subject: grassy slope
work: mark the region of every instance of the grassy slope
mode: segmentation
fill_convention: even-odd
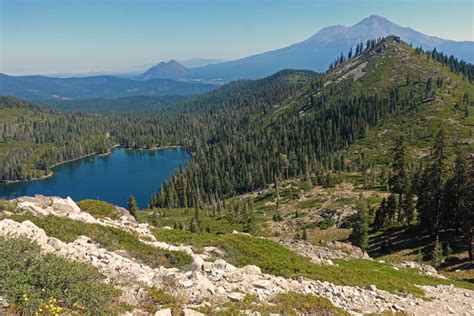
[[[195,209],[175,208],[162,208],[158,210],[147,210],[141,211],[137,214],[139,221],[148,223],[151,225],[158,227],[173,227],[178,223],[184,226],[189,226],[195,215]],[[225,216],[213,216],[201,210],[199,213],[200,223],[200,228],[209,232],[217,234],[230,233],[234,230],[243,231],[244,227],[242,223],[231,221]],[[270,220],[272,215],[271,213],[266,212],[257,209],[254,215],[254,225],[249,232],[256,235],[267,235],[264,225],[265,221]]]

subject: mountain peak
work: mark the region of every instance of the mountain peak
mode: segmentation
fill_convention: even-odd
[[[365,18],[359,22],[352,26],[336,25],[323,28],[309,39],[304,42],[308,43],[315,42],[327,44],[338,40],[352,43],[385,36],[393,34],[399,35],[400,31],[402,27],[390,21],[385,17],[377,15],[372,15]]]
[[[187,78],[189,74],[189,70],[177,61],[172,59],[167,62],[163,61],[154,66],[149,69],[144,73],[138,77],[139,80],[162,79],[182,80]]]
[[[358,23],[371,22],[386,22],[393,23],[390,21],[386,18],[385,17],[374,14],[368,17],[364,18],[361,22]]]

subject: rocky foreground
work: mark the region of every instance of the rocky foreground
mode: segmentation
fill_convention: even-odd
[[[61,257],[90,263],[99,269],[105,276],[122,290],[121,300],[129,304],[138,306],[144,295],[144,286],[164,287],[173,294],[188,297],[190,303],[182,307],[185,315],[200,315],[196,310],[204,306],[217,306],[228,301],[238,302],[244,300],[246,294],[254,295],[264,302],[270,301],[276,294],[290,291],[300,293],[319,295],[329,299],[333,304],[353,314],[380,313],[387,311],[423,315],[471,315],[474,310],[474,292],[452,286],[423,286],[427,299],[415,298],[410,295],[398,296],[379,289],[372,285],[363,288],[338,285],[304,278],[290,279],[263,273],[259,267],[251,265],[236,267],[221,259],[222,250],[214,247],[204,247],[204,252],[196,253],[190,245],[173,245],[156,240],[148,224],[137,223],[125,210],[119,220],[98,219],[83,211],[69,198],[65,199],[53,197],[36,196],[20,198],[15,201],[18,211],[30,213],[36,216],[52,216],[67,217],[73,220],[118,228],[136,233],[142,242],[158,248],[184,252],[192,257],[192,262],[183,269],[173,268],[154,268],[141,264],[119,252],[112,252],[102,248],[87,236],[81,236],[72,242],[68,243],[46,235],[45,231],[29,221],[19,222],[6,218],[0,221],[0,235],[9,236],[25,236],[35,241],[45,253],[53,253]],[[304,246],[286,245],[302,255],[311,256],[311,251],[305,250]],[[331,257],[320,260],[313,259],[316,264],[332,264]],[[158,310],[155,315],[172,315],[169,309]],[[142,315],[147,314],[142,310],[136,309],[128,315]],[[424,272],[439,276],[431,268]],[[416,264],[406,264],[414,268],[421,268]]]

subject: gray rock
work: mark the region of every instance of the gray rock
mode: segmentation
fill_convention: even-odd
[[[368,285],[367,284],[366,289],[372,291],[377,291],[377,287],[374,285]]]
[[[183,308],[183,315],[186,316],[205,316],[205,314],[198,312],[194,310],[185,308],[184,310]]]
[[[237,292],[233,292],[227,295],[227,297],[232,301],[236,302],[240,302],[244,300],[245,299],[245,295],[241,293]]]
[[[253,281],[253,285],[258,288],[265,289],[272,289],[273,287],[273,283],[271,281],[267,280],[258,280],[254,282]]]
[[[183,287],[188,288],[192,287],[194,285],[193,281],[189,280],[184,280],[186,281],[180,281],[180,283]]]
[[[135,222],[135,218],[132,216],[128,210],[122,207],[116,206],[115,205],[115,210],[122,215],[121,216],[121,217],[125,217],[126,220],[130,221]]]
[[[257,311],[245,310],[244,311],[240,311],[241,314],[248,316],[261,316],[261,313]]]
[[[171,309],[167,308],[168,309],[163,309],[158,311],[153,315],[155,316],[172,316]]]
[[[251,275],[261,275],[262,273],[260,268],[254,265],[248,265],[241,268],[242,272]]]
[[[208,253],[214,253],[220,256],[223,256],[225,253],[221,250],[216,247],[208,246],[209,247],[204,247],[203,250]]]

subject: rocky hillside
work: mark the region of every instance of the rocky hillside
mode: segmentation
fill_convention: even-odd
[[[474,309],[474,293],[472,284],[449,280],[418,264],[406,264],[415,270],[374,261],[352,246],[337,245],[346,249],[344,258],[333,251],[315,254],[307,251],[299,255],[269,239],[236,232],[220,236],[189,233],[167,227],[156,228],[148,224],[136,222],[126,210],[91,201],[76,203],[69,198],[36,196],[1,202],[0,239],[7,246],[0,256],[0,293],[1,311],[7,315],[22,312],[40,313],[53,309],[56,314],[83,313],[116,313],[130,315],[194,315],[224,313],[255,315],[272,313],[285,314],[299,313],[333,315],[391,312],[405,312],[420,315],[444,315],[448,314],[467,315]],[[102,285],[103,291],[92,298],[92,291],[84,290],[72,295],[63,283],[74,274],[83,278],[75,281],[90,289]],[[26,261],[37,264],[39,272],[46,263],[51,271],[40,276],[30,272],[27,280],[18,276],[28,273]],[[90,281],[83,272],[85,268],[93,272],[103,276]],[[73,270],[62,270],[68,265],[76,264]],[[39,255],[44,260],[34,261]]]

